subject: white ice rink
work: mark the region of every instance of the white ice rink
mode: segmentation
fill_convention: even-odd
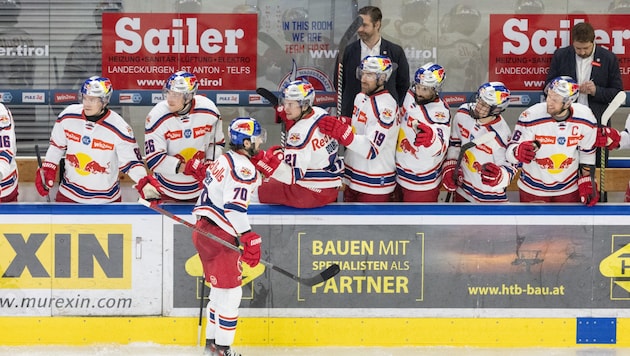
[[[308,356],[412,356],[418,355],[427,356],[457,355],[488,356],[630,356],[630,349],[622,349],[591,347],[559,348],[521,348],[517,349],[501,348],[493,348],[435,347],[383,348],[368,347],[364,348],[353,347],[297,348],[250,347],[234,347],[235,351],[239,352],[244,356],[287,356],[291,355]],[[170,346],[147,344],[132,344],[130,345],[104,345],[82,346],[24,346],[16,347],[0,346],[0,356],[70,356],[79,355],[83,356],[146,355],[160,356],[173,355],[182,356],[202,354],[202,349],[198,347]]]

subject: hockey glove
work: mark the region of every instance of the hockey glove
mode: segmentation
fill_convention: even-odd
[[[341,145],[346,146],[350,145],[354,139],[354,135],[352,126],[346,122],[349,120],[346,118],[339,119],[333,116],[324,116],[318,120],[317,124],[319,128],[322,133],[329,136],[338,141]]]
[[[147,175],[140,179],[135,186],[142,199],[149,201],[159,201],[161,197],[162,189],[161,185],[159,183],[153,176]]]
[[[266,177],[271,177],[275,171],[279,166],[281,164],[281,160],[269,149],[267,152],[263,151],[258,152],[255,156],[254,155],[251,159],[255,166],[258,171],[262,173]]]
[[[252,231],[249,231],[240,236],[240,242],[243,247],[243,253],[240,259],[251,267],[255,267],[259,263],[261,256],[261,250],[260,248],[262,240],[260,236],[256,233]]]
[[[497,186],[501,182],[503,178],[503,171],[501,167],[492,162],[488,162],[483,164],[481,168],[481,177],[482,183],[493,187]]]
[[[630,183],[629,181],[628,187],[626,191],[624,202],[630,202]]]
[[[189,175],[194,177],[198,182],[202,182],[205,178],[206,174],[206,170],[209,165],[205,163],[206,161],[205,156],[205,152],[201,151],[197,151],[197,153],[185,164],[184,173],[185,175]]]
[[[459,170],[455,173],[456,165],[456,160],[448,160],[444,162],[442,176],[442,184],[444,188],[448,191],[452,192],[456,190],[457,186],[461,184],[461,173]]]
[[[621,137],[619,131],[613,128],[607,127],[600,127],[597,131],[596,141],[595,143],[595,147],[605,147],[609,150],[613,150],[619,148],[620,144]]]
[[[49,194],[49,190],[53,187],[54,183],[57,173],[58,166],[52,162],[44,161],[41,167],[37,169],[35,180],[35,184],[37,191],[40,196],[46,196]]]
[[[515,156],[518,161],[524,163],[531,163],[535,156],[538,148],[537,144],[533,141],[524,141],[517,146],[514,151]]]
[[[431,127],[421,122],[418,122],[418,131],[415,138],[414,145],[417,146],[429,147],[433,143],[435,139],[435,135]]]
[[[599,193],[597,190],[596,185],[593,181],[590,176],[584,176],[578,179],[578,189],[580,197],[582,203],[589,207],[595,205],[599,199]]]

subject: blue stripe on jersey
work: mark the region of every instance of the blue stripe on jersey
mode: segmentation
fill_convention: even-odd
[[[153,125],[147,128],[145,128],[145,135],[151,133],[156,129],[164,122],[168,119],[174,116],[176,116],[172,113],[167,113],[156,120]]]
[[[126,173],[130,170],[135,167],[143,167],[144,169],[144,163],[136,160],[137,161],[131,161],[122,167],[119,168],[119,169],[122,173]]]
[[[216,112],[210,109],[202,107],[203,108],[195,108],[195,105],[193,105],[192,110],[191,108],[190,114],[195,113],[203,113],[210,114],[216,117],[219,117],[219,114]]]
[[[174,183],[168,180],[162,175],[158,173],[153,173],[156,179],[162,186],[171,191],[183,194],[189,193],[193,193],[199,191],[199,186],[197,182],[194,182],[187,184],[176,182],[178,183]]]
[[[117,195],[120,191],[120,186],[117,181],[108,191],[95,191],[87,190],[80,186],[69,182],[63,177],[62,183],[65,187],[79,197],[88,199],[89,198],[96,198],[111,199]]]
[[[556,182],[551,185],[544,184],[544,183],[534,179],[525,171],[521,171],[521,175],[520,179],[527,185],[537,190],[553,191],[556,192],[561,191],[567,188],[568,186],[576,184],[578,179],[577,172],[576,170],[575,174],[569,177],[563,182]]]
[[[255,182],[258,176],[258,172],[254,170],[255,174],[253,174],[251,179],[245,179],[239,176],[237,171],[235,168],[233,156],[235,154],[240,154],[233,151],[229,151],[226,155],[227,161],[230,166],[229,170],[231,175],[235,181],[250,184],[253,182]]]
[[[431,170],[423,174],[421,173],[416,173],[407,171],[397,166],[397,170],[396,172],[399,177],[408,181],[416,183],[423,182],[429,182],[434,181],[440,177],[442,171],[441,166],[434,170]]]
[[[150,170],[152,170],[160,164],[164,159],[167,156],[165,152],[162,152],[154,154],[146,159],[147,165]]]
[[[383,122],[380,117],[380,110],[378,107],[376,99],[377,96],[382,94],[389,93],[388,91],[385,91],[370,97],[370,102],[376,117],[378,120],[379,125],[387,129],[388,129],[393,126],[396,121],[396,119],[393,120],[389,123]]]
[[[18,178],[17,173],[18,172],[14,170],[12,174],[8,177],[5,177],[0,185],[2,188],[11,186],[16,183]]]
[[[234,203],[226,203],[224,207],[226,209],[224,210],[229,210],[238,212],[245,213],[247,212],[247,208],[242,205]]]
[[[474,197],[477,201],[484,202],[507,202],[507,194],[504,192],[481,192],[467,184],[463,184],[462,189],[466,191],[470,195]]]
[[[8,151],[4,150],[5,151],[0,151],[0,158],[5,160],[9,162],[9,163],[12,162],[13,158],[13,154],[12,156]]]
[[[135,138],[133,136],[129,136],[133,134],[129,132],[125,133],[121,131],[116,127],[104,120],[99,122],[102,126],[110,130],[124,141],[131,142],[136,142]]]
[[[354,171],[347,167],[345,171],[345,175],[352,180],[360,182],[370,186],[376,186],[374,187],[389,185],[395,183],[395,174],[392,174],[375,177],[371,177]]]
[[[58,117],[56,121],[58,123],[66,119],[77,119],[84,120],[82,115],[81,114],[73,113],[67,113],[62,116]]]

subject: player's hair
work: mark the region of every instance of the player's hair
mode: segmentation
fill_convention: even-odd
[[[573,42],[594,42],[595,38],[595,34],[594,29],[591,24],[586,22],[582,22],[575,25],[572,29],[571,33]]]

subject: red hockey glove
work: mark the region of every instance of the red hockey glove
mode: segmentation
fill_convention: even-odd
[[[534,158],[536,154],[538,148],[537,144],[533,141],[524,141],[517,146],[514,153],[516,158],[519,162],[526,163],[530,163]]]
[[[630,183],[629,181],[628,187],[626,191],[624,202],[630,202]]]
[[[158,181],[151,175],[147,175],[140,179],[135,186],[142,199],[149,201],[159,201],[161,197],[162,188]]]
[[[35,184],[37,191],[40,196],[46,196],[49,194],[49,190],[53,187],[55,179],[56,179],[58,166],[51,162],[45,161],[42,163],[42,167],[38,168],[36,172]],[[43,180],[41,179],[43,175]]]
[[[613,150],[619,148],[621,138],[620,134],[616,129],[608,127],[600,127],[597,131],[596,141],[595,143],[595,147],[605,147],[609,150]]]
[[[498,185],[501,181],[503,177],[503,172],[501,168],[497,165],[491,162],[483,164],[481,168],[481,175],[482,183],[493,187]]]
[[[458,172],[455,172],[456,164],[456,160],[448,160],[444,162],[442,176],[442,185],[446,190],[451,192],[456,190],[457,186],[461,184],[461,173],[458,169]]]
[[[595,205],[599,199],[599,193],[597,190],[596,185],[593,181],[590,176],[584,176],[578,179],[578,189],[580,197],[582,203],[589,207]]]
[[[187,162],[186,162],[183,174],[193,176],[196,180],[200,182],[204,180],[206,175],[206,170],[209,165],[205,163],[206,161],[205,156],[205,152],[201,151],[197,151],[193,157]]]
[[[421,122],[418,122],[418,131],[415,138],[414,145],[417,146],[429,147],[433,143],[435,139],[435,135],[431,127]]]
[[[256,233],[252,231],[249,231],[240,236],[240,242],[243,247],[243,253],[240,259],[251,267],[255,267],[259,263],[261,255],[261,248],[260,250],[262,240],[260,236]]]
[[[281,146],[279,145],[275,145],[267,149],[265,156],[266,155],[272,155],[276,156],[279,160],[283,160],[284,158],[284,154]]]
[[[251,158],[251,160],[254,164],[257,170],[267,177],[271,177],[275,171],[281,163],[281,160],[270,150],[266,151],[268,152],[261,151]]]
[[[322,133],[331,137],[339,141],[340,145],[347,146],[353,141],[354,137],[352,126],[347,123],[343,123],[347,119],[339,119],[333,116],[324,116],[318,120],[317,124],[319,128]]]

